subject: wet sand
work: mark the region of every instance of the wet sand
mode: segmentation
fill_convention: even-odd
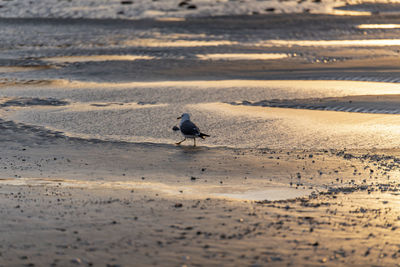
[[[340,151],[336,150],[298,151],[177,147],[170,145],[136,144],[121,143],[111,145],[105,141],[70,138],[41,128],[1,121],[1,176],[0,183],[2,243],[0,247],[1,263],[5,265],[58,266],[72,265],[95,266],[127,266],[131,264],[172,266],[181,265],[270,265],[274,266],[323,265],[327,266],[372,264],[381,265],[396,265],[399,257],[396,235],[400,213],[397,207],[400,187],[397,170],[400,166],[399,151]],[[274,201],[242,200],[262,191],[264,198],[272,197]],[[286,188],[281,195],[268,194],[268,186],[279,190]],[[228,196],[222,192],[236,193]]]
[[[271,203],[261,203],[213,199],[172,199],[156,194],[144,193],[140,190],[108,189],[94,189],[88,190],[55,186],[45,186],[21,187],[2,185],[0,190],[3,218],[1,224],[3,230],[1,250],[4,265],[76,265],[91,266],[116,265],[128,266],[132,264],[172,266],[183,265],[249,265],[253,264],[273,266],[323,265],[327,266],[372,264],[395,266],[398,262],[398,242],[396,235],[398,228],[398,199],[391,191],[387,192],[384,186],[345,190],[297,200]],[[398,192],[398,185],[390,188]],[[369,194],[370,189],[378,190]]]
[[[0,266],[131,266],[133,262],[141,266],[159,265],[164,266],[312,266],[363,265],[396,266],[399,257],[397,234],[400,216],[398,207],[400,154],[398,138],[399,125],[398,30],[358,28],[360,24],[396,23],[400,20],[398,16],[340,17],[324,15],[298,14],[292,15],[211,17],[161,21],[157,20],[19,19],[0,19],[0,33],[6,36],[0,56],[0,203],[1,223]],[[174,144],[181,137],[171,129],[177,122],[176,117],[187,110],[194,113],[192,117],[211,137],[193,148],[189,142],[179,147]],[[265,55],[262,61],[253,55]]]

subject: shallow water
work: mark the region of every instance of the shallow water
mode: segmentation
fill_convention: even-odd
[[[181,139],[178,132],[172,131],[172,127],[178,124],[177,117],[184,112],[191,113],[193,121],[205,132],[212,135],[200,145],[240,148],[312,149],[329,148],[387,148],[400,147],[396,137],[400,132],[397,106],[399,99],[386,96],[400,94],[397,64],[399,28],[395,27],[365,27],[365,20],[354,17],[321,17],[313,15],[291,15],[290,19],[284,16],[255,16],[243,17],[239,20],[229,17],[161,21],[83,20],[37,19],[33,25],[31,20],[2,19],[0,29],[5,42],[0,55],[0,96],[21,105],[2,105],[1,117],[24,123],[41,126],[85,139],[96,138],[111,141],[173,143]],[[397,19],[370,18],[369,25],[396,25]],[[374,96],[365,101],[364,95]],[[21,29],[23,34],[15,35]]]
[[[53,130],[64,132],[68,135],[84,138],[95,138],[113,141],[172,143],[180,139],[180,133],[172,131],[172,127],[178,124],[177,116],[188,110],[200,128],[212,136],[200,144],[212,146],[222,146],[244,148],[275,148],[279,149],[300,148],[312,149],[353,147],[362,148],[398,145],[395,133],[399,132],[399,115],[369,114],[358,114],[363,110],[370,113],[379,113],[379,109],[367,110],[373,106],[384,107],[380,113],[386,113],[387,104],[372,98],[368,101],[353,104],[346,109],[353,112],[321,111],[314,107],[322,104],[325,98],[352,95],[354,99],[361,94],[373,94],[382,95],[396,93],[398,88],[396,84],[384,83],[317,81],[248,81],[232,80],[213,82],[168,82],[113,84],[74,83],[69,89],[68,84],[22,88],[15,88],[11,91],[17,95],[41,96],[45,90],[47,95],[57,98],[67,99],[68,103],[60,106],[51,104],[33,105],[24,108],[8,105],[3,115],[9,119],[30,124],[41,125]],[[232,104],[242,100],[255,101],[262,99],[287,99],[281,107],[273,108],[257,105],[242,105]],[[341,109],[343,103],[329,102],[325,110]],[[299,101],[293,99],[302,99],[303,106],[306,110],[299,109]],[[399,113],[395,101],[391,113]],[[309,103],[305,108],[303,103]],[[346,105],[348,100],[343,100]]]

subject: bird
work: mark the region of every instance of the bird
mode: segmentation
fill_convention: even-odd
[[[196,145],[196,138],[206,139],[204,138],[206,137],[210,137],[210,135],[202,133],[199,129],[190,119],[190,115],[188,113],[184,113],[179,117],[176,119],[181,119],[179,126],[179,128],[184,138],[182,141],[176,143],[176,145],[179,145],[187,139],[185,138],[193,138],[194,142],[194,148]]]

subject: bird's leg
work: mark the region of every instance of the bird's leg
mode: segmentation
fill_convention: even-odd
[[[197,139],[193,138],[194,142],[194,148],[196,145],[196,141],[195,140]]]
[[[176,145],[179,145],[186,140],[186,136],[182,141],[176,143]]]

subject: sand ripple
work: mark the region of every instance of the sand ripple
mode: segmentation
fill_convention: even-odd
[[[270,100],[254,101],[256,102],[244,101],[230,104],[237,105],[257,106],[268,107],[288,108],[299,109],[322,110],[333,111],[367,113],[388,114],[400,114],[400,110],[399,106],[400,102],[400,95],[368,95],[366,96],[359,96],[337,97],[322,98],[283,100],[278,99]]]

